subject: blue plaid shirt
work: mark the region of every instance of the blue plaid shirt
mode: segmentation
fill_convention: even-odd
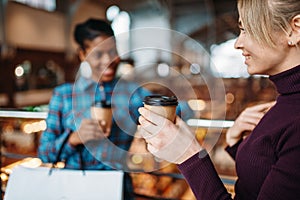
[[[92,142],[88,144],[83,148],[79,150],[66,143],[62,151],[60,160],[65,160],[66,168],[81,169],[80,155],[77,151],[81,151],[82,156],[85,169],[101,169],[106,170],[120,167],[116,166],[117,161],[123,162],[124,158],[122,154],[128,150],[133,139],[133,136],[136,131],[136,123],[139,115],[137,111],[139,107],[143,106],[142,102],[144,97],[151,93],[134,83],[116,80],[108,83],[104,83],[104,88],[106,96],[106,100],[111,102],[114,107],[113,116],[113,121],[111,133],[107,140],[99,141],[96,144]],[[90,109],[91,105],[96,101],[102,100],[97,83],[91,80],[81,77],[73,84],[64,84],[55,88],[53,94],[52,98],[49,104],[49,111],[47,119],[47,128],[43,133],[40,139],[40,145],[38,151],[39,156],[43,162],[52,163],[56,160],[57,154],[63,142],[70,133],[79,129],[82,119],[91,117]]]
[[[96,142],[90,142],[83,148],[74,148],[67,142],[62,149],[60,159],[65,161],[65,168],[76,169],[82,168],[84,163],[84,169],[93,170],[110,170],[114,168],[124,168],[124,156],[129,148],[133,139],[133,135],[136,131],[136,123],[139,115],[137,111],[139,107],[143,106],[142,102],[144,97],[151,93],[134,83],[116,80],[108,83],[104,83],[104,88],[106,100],[111,102],[114,107],[112,128],[110,136],[106,139]],[[91,80],[81,77],[73,84],[67,83],[55,88],[49,105],[49,112],[46,120],[47,124],[47,128],[41,136],[38,151],[38,155],[44,163],[53,163],[56,161],[59,149],[61,148],[71,132],[78,130],[82,119],[91,117],[90,108],[94,102],[102,100],[99,89],[99,85]],[[132,184],[129,175],[125,172],[124,185],[124,199],[131,199],[133,192]]]
[[[124,169],[124,165],[125,157],[133,139],[134,134],[136,131],[136,126],[139,115],[138,108],[142,106],[144,97],[152,93],[142,88],[138,84],[117,79],[108,83],[104,83],[104,87],[106,100],[111,102],[114,107],[111,133],[109,137],[100,141],[86,143],[83,148],[74,148],[68,143],[65,144],[59,159],[65,161],[65,168],[76,169],[80,169],[84,162],[84,169],[98,170]],[[102,101],[99,89],[99,85],[91,80],[81,77],[73,84],[67,83],[55,88],[49,105],[49,112],[46,120],[47,124],[47,129],[42,133],[38,150],[38,155],[44,163],[52,163],[56,161],[57,155],[59,150],[71,132],[78,130],[82,119],[91,117],[90,108],[95,101]],[[179,105],[176,113],[184,119],[191,117],[192,112],[185,101]],[[125,172],[124,187],[124,199],[131,199],[130,195],[133,193],[132,184],[129,175]]]

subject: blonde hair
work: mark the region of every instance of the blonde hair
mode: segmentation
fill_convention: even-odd
[[[275,41],[276,32],[282,31],[289,35],[291,31],[290,23],[293,17],[300,13],[300,0],[238,0],[238,8],[240,17],[246,32],[258,42],[269,46],[275,46]]]

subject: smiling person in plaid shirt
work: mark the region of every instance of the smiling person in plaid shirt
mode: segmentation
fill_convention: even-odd
[[[110,25],[104,21],[96,19],[90,19],[85,22],[76,26],[74,34],[76,42],[80,45],[79,56],[80,60],[90,65],[91,73],[91,77],[87,78],[80,75],[74,84],[67,83],[55,88],[49,106],[49,113],[47,119],[47,128],[43,133],[40,139],[40,145],[37,153],[44,163],[53,163],[56,159],[58,151],[65,141],[62,151],[61,158],[65,163],[65,168],[75,169],[100,170],[123,169],[124,155],[128,150],[133,139],[133,135],[136,131],[136,123],[138,116],[137,108],[142,106],[143,99],[146,95],[150,95],[150,92],[140,87],[138,84],[124,81],[120,81],[115,77],[117,68],[120,61],[117,51],[114,33]],[[90,108],[94,102],[102,100],[104,94],[105,100],[111,102],[114,107],[113,120],[112,126],[110,131],[104,132],[99,125],[98,121],[91,118]],[[125,172],[124,185],[124,199],[132,199],[133,190],[131,181],[129,175]],[[105,89],[99,92],[99,87]]]
[[[63,146],[61,153],[60,158],[65,164],[65,168],[74,169],[97,170],[110,170],[117,169],[125,171],[124,180],[124,200],[134,199],[131,179],[128,173],[130,170],[127,165],[126,158],[129,156],[128,151],[136,133],[137,122],[139,117],[138,108],[143,106],[143,100],[145,96],[152,95],[149,91],[141,87],[140,84],[116,78],[116,73],[120,60],[117,52],[116,43],[113,30],[109,24],[102,20],[96,19],[90,19],[85,22],[77,25],[74,34],[75,40],[79,46],[79,57],[82,63],[88,65],[91,70],[90,77],[83,74],[79,75],[74,84],[68,83],[59,86],[54,89],[53,95],[49,104],[49,111],[47,119],[47,128],[41,136],[38,150],[38,154],[42,161],[46,163],[55,163],[59,150]],[[101,101],[109,102],[113,107],[113,119],[111,128],[103,131],[97,120],[91,119],[91,113],[90,109],[93,104]],[[193,112],[185,101],[180,101],[176,113],[186,120],[193,116]]]

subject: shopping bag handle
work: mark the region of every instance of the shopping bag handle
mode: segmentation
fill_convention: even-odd
[[[50,168],[55,168],[57,164],[60,160],[60,157],[62,153],[62,151],[70,136],[70,135],[69,133],[63,141],[61,146],[58,151],[55,161],[52,163],[52,167]]]
[[[49,172],[49,175],[51,175],[53,167],[54,168],[56,168],[58,162],[61,161],[60,159],[63,149],[65,146],[71,134],[69,133],[63,141],[61,146],[58,151],[55,161],[53,162]],[[85,173],[84,168],[84,164],[82,156],[82,151],[81,153],[83,146],[84,145],[78,145],[75,147],[78,152],[80,156],[80,168],[83,172],[84,175]]]

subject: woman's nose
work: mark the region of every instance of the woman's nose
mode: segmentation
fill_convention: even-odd
[[[111,58],[108,53],[106,53],[102,55],[101,62],[104,64],[110,64],[111,62]]]
[[[241,36],[239,36],[236,40],[234,44],[234,48],[237,49],[241,49],[243,47],[241,39]]]

